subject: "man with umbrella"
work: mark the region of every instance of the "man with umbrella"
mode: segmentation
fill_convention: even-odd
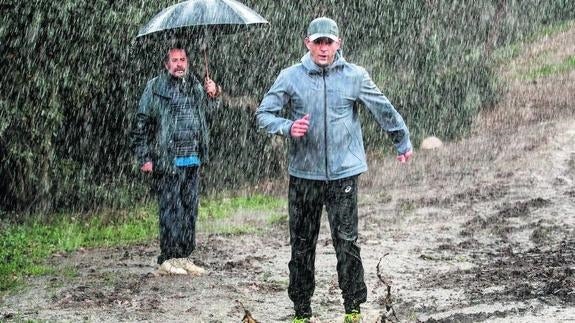
[[[158,264],[172,265],[165,260],[188,257],[195,248],[195,225],[198,214],[198,190],[200,166],[208,161],[208,147],[209,139],[206,115],[220,103],[221,88],[209,78],[207,54],[207,47],[204,47],[205,77],[203,85],[189,69],[188,52],[180,45],[167,49],[164,64],[166,71],[148,82],[140,101],[133,136],[134,149],[142,172],[153,174],[157,184],[159,199],[160,227],[160,243],[161,253],[158,259]],[[137,38],[145,40],[152,40],[183,37],[190,39],[202,34],[207,37],[212,33],[230,34],[247,30],[252,27],[268,25],[267,21],[253,10],[234,0],[188,0],[165,8],[140,29]],[[187,270],[191,267],[186,262],[183,267]],[[182,262],[174,261],[177,265]]]
[[[401,116],[377,87],[363,68],[347,62],[339,50],[341,41],[337,24],[331,19],[324,17],[311,21],[304,42],[309,52],[298,63],[282,71],[262,101],[256,113],[258,124],[268,132],[289,138],[289,175],[288,199],[291,254],[288,293],[294,304],[295,314],[294,322],[309,322],[312,315],[311,300],[315,288],[314,273],[315,252],[322,211],[325,204],[331,231],[332,242],[336,252],[338,279],[343,298],[345,311],[345,322],[357,322],[361,321],[360,304],[366,302],[367,290],[364,280],[364,272],[358,244],[358,212],[357,201],[358,175],[367,171],[367,167],[357,102],[362,103],[392,139],[398,152],[397,159],[403,163],[407,162],[413,153],[408,130]]]
[[[159,265],[172,258],[187,258],[195,248],[195,226],[198,213],[198,189],[200,170],[200,165],[208,161],[208,128],[206,120],[206,113],[218,105],[221,88],[206,75],[203,85],[190,70],[186,49],[178,44],[167,50],[164,62],[165,71],[148,82],[139,103],[133,135],[134,148],[141,172],[152,173],[157,186],[160,218],[160,246],[161,252],[157,261]]]

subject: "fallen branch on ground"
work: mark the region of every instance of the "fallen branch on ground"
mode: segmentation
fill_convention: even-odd
[[[385,311],[381,316],[376,323],[399,322],[399,320],[397,317],[392,305],[393,301],[391,294],[391,285],[383,277],[381,272],[380,265],[384,257],[390,253],[386,253],[380,259],[377,265],[376,270],[377,276],[379,279],[386,287],[387,292],[386,295],[379,300],[380,305],[384,306]]]

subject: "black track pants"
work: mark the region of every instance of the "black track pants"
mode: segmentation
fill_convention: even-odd
[[[199,167],[188,167],[179,169],[175,174],[168,174],[164,175],[159,179],[158,188],[159,215],[160,237],[160,245],[161,253],[157,260],[159,264],[166,260],[173,258],[181,258],[188,257],[195,248],[195,236],[196,222],[198,214],[199,186]]]
[[[306,315],[310,308],[310,300],[315,288],[314,274],[315,270],[315,254],[320,225],[321,214],[324,204],[327,211],[333,245],[336,251],[339,286],[342,291],[346,313],[358,308],[360,304],[366,301],[367,289],[364,280],[364,272],[360,254],[360,248],[356,243],[358,235],[357,184],[358,176],[332,181],[319,181],[290,177],[289,190],[289,218],[291,253],[291,259],[289,263],[290,279],[288,290],[289,297],[294,303],[296,315]]]

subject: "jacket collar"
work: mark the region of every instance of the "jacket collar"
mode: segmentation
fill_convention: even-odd
[[[160,96],[168,98],[172,97],[170,90],[175,84],[183,82],[181,79],[175,78],[165,71],[159,75],[155,84],[153,88],[153,93]],[[190,84],[195,84],[199,82],[195,75],[190,71],[185,79],[186,82],[190,82]]]
[[[342,54],[341,49],[336,51],[334,62],[330,65],[326,67],[321,67],[316,64],[313,61],[309,52],[304,55],[301,60],[302,64],[309,74],[323,74],[324,72],[328,72],[336,68],[343,66],[346,62],[346,61]]]

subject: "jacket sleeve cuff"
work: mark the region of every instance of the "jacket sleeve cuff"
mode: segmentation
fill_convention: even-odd
[[[291,128],[293,124],[293,121],[287,121],[280,129],[280,130],[279,134],[286,137],[291,137],[290,132],[291,134]]]
[[[413,149],[410,139],[407,135],[400,143],[396,144],[396,149],[398,153],[398,155],[401,155]]]
[[[140,167],[142,167],[145,163],[153,161],[148,157],[144,157],[146,158],[140,158],[138,161],[139,168]]]

